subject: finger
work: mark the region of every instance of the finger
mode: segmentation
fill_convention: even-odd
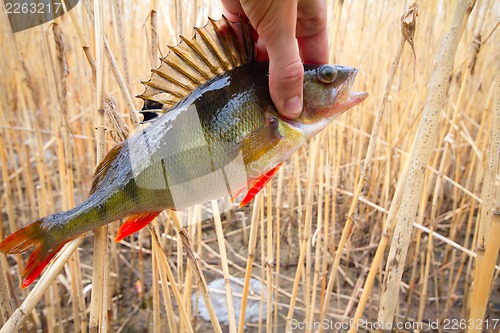
[[[298,13],[297,34],[302,61],[306,63],[319,64],[328,63],[328,48],[327,26],[326,17],[326,4],[324,0],[300,0],[298,6]]]
[[[304,63],[315,64],[323,64],[328,63],[329,59],[329,54],[327,33],[326,29],[321,31],[314,35],[306,37],[299,37],[298,40],[301,57]]]
[[[243,9],[239,0],[221,0],[223,7],[223,12],[226,17],[230,20],[235,22],[239,15],[245,15],[245,13]]]
[[[269,56],[269,85],[271,97],[280,114],[287,118],[292,119],[298,117],[302,111],[303,85],[304,69],[299,54],[297,41],[294,39],[281,48],[281,50],[273,51],[269,44],[267,49]],[[278,45],[273,45],[273,47],[278,47]]]
[[[296,28],[296,6],[287,5],[273,10],[269,10],[267,15],[263,18],[258,27],[258,34],[265,44],[269,58],[269,82],[271,98],[278,110],[284,117],[292,119],[300,115],[302,108],[302,103],[303,81],[304,71],[295,34]]]

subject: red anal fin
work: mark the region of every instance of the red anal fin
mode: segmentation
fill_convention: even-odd
[[[282,163],[281,163],[264,175],[262,176],[250,187],[245,197],[240,203],[240,207],[242,207],[249,203],[260,191],[269,181],[275,174],[279,169],[281,167]]]
[[[146,213],[142,213],[131,215],[127,219],[120,227],[115,238],[115,243],[134,233],[145,227],[148,224],[156,217],[162,212],[148,212]]]

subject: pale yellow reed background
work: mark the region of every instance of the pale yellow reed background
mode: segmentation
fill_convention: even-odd
[[[192,244],[183,243],[174,216],[162,215],[155,226],[159,242],[147,230],[119,244],[108,246],[109,285],[105,286],[105,315],[100,317],[100,329],[90,320],[90,331],[129,332],[143,331],[160,332],[205,332],[219,329],[194,316],[189,297],[199,286],[196,272],[185,254],[196,250],[206,281],[222,277],[225,264],[231,276],[244,277],[248,257],[253,261],[252,276],[261,280],[275,298],[261,298],[269,303],[260,323],[247,325],[246,332],[284,332],[287,319],[314,322],[324,319],[340,322],[353,318],[382,233],[382,228],[422,115],[440,38],[448,30],[457,1],[422,0],[419,5],[413,52],[406,43],[390,91],[366,182],[353,215],[353,227],[341,256],[331,295],[326,297],[335,255],[360,174],[376,116],[400,41],[401,17],[411,2],[395,0],[371,1],[327,1],[332,62],[359,67],[355,90],[370,92],[369,99],[339,119],[293,157],[250,208],[230,211],[214,221],[226,237],[225,251],[220,252],[213,219],[187,227]],[[44,215],[70,208],[86,199],[96,161],[96,128],[98,124],[96,81],[85,51],[96,60],[94,28],[82,1],[72,12],[54,21],[13,35],[3,10],[0,15],[1,46],[0,77],[0,158],[2,181],[0,189],[0,238]],[[473,9],[458,46],[447,99],[440,113],[438,138],[431,156],[415,223],[424,227],[413,230],[397,304],[395,322],[417,322],[469,318],[469,309],[480,306],[470,295],[474,274],[477,234],[481,234],[479,209],[482,201],[489,135],[495,124],[495,79],[499,69],[500,43],[499,30],[500,2],[479,0]],[[176,45],[179,35],[192,36],[192,27],[205,25],[208,16],[217,19],[222,15],[219,1],[103,1],[103,31],[127,89],[121,89],[107,57],[96,74],[104,79],[103,92],[106,99],[106,151],[111,148],[125,124],[131,132],[135,126],[130,110],[143,107],[139,99],[123,97],[126,90],[133,96],[144,91],[140,81],[149,79],[149,68],[159,65],[158,57],[168,54],[167,45]],[[93,246],[90,235],[44,294],[34,311],[23,317],[25,332],[86,332],[89,326],[89,312]],[[27,256],[1,256],[0,262],[7,274],[0,281],[1,322],[5,323],[30,292],[19,288],[20,272]],[[386,301],[381,296],[389,244],[376,271],[373,289],[361,317],[375,323]],[[500,317],[499,267],[484,287],[489,298],[484,312],[489,321]],[[487,201],[499,205],[498,168],[488,182],[496,187]],[[255,232],[256,250],[248,249],[251,222],[261,227]],[[201,208],[190,209],[183,223],[199,219]],[[486,254],[486,264],[491,266],[499,260]],[[498,241],[498,232],[487,245],[492,249]],[[491,223],[492,230],[498,230],[498,218]],[[112,238],[119,223],[110,225]],[[436,232],[430,242],[428,228]],[[482,44],[473,42],[479,32]],[[480,45],[479,55],[472,51]]]

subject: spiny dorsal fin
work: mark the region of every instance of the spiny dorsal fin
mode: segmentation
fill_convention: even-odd
[[[118,144],[110,150],[102,161],[98,165],[94,173],[90,194],[94,193],[98,188],[108,171],[112,163],[116,159],[124,145],[124,142]]]
[[[162,60],[160,67],[152,70],[152,75],[149,81],[142,82],[145,86],[145,91],[139,97],[145,101],[144,111],[148,112],[150,102],[162,103],[164,113],[177,104],[199,86],[214,77],[234,68],[254,60],[254,44],[250,27],[246,22],[230,22],[224,15],[221,20],[215,21],[209,18],[209,22],[202,28],[194,28],[195,34],[191,40],[181,36],[181,41],[177,46],[169,47],[170,51]],[[156,107],[154,112],[159,112]]]

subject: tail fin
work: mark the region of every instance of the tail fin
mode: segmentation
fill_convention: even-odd
[[[51,237],[47,235],[47,231],[41,226],[43,218],[15,232],[3,240],[0,244],[0,251],[6,254],[22,253],[33,247],[36,247],[29,258],[23,274],[22,288],[25,288],[33,282],[41,273],[44,268],[62,247],[66,242],[54,244],[50,241]]]

